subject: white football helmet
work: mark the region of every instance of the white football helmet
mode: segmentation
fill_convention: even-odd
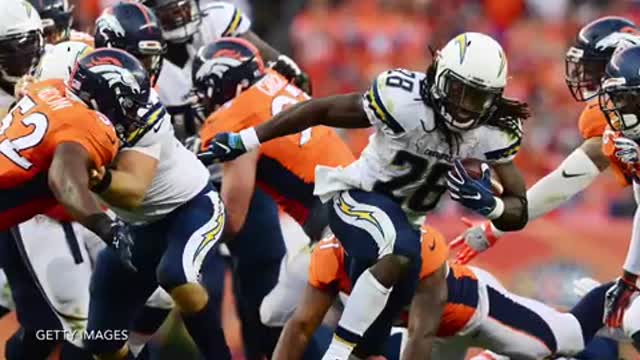
[[[93,48],[81,42],[73,41],[66,41],[53,46],[43,57],[39,64],[35,75],[38,80],[58,79],[62,79],[66,82],[70,76],[78,60],[93,50]]]
[[[8,1],[4,1],[0,7],[0,52],[0,82],[7,84],[13,84],[24,75],[28,74],[33,71],[39,60],[44,50],[44,44],[42,26],[41,20],[37,12],[29,2],[22,0],[12,0]]]
[[[472,128],[488,118],[495,110],[497,101],[501,96],[506,83],[507,75],[507,61],[503,50],[499,43],[492,38],[484,34],[472,32],[468,32],[459,35],[450,41],[438,53],[436,57],[436,70],[434,82],[431,86],[431,94],[434,101],[434,109],[442,115],[446,121],[447,126],[453,131],[464,131]]]

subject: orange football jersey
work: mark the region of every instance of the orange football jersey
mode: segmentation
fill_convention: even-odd
[[[340,243],[335,237],[330,237],[319,242],[313,250],[309,267],[308,282],[312,287],[322,290],[350,293],[352,284],[345,266],[345,252]],[[421,250],[422,264],[420,275],[420,279],[426,278],[442,266],[447,260],[449,253],[449,247],[443,235],[433,227],[425,226],[423,229]],[[475,313],[475,308],[460,302],[449,301],[445,306],[438,332],[438,336],[452,336],[463,328]],[[466,280],[477,281],[475,274],[465,265],[451,264],[449,277],[454,281],[462,282]],[[454,289],[469,289],[468,291],[477,291],[477,287],[458,286]],[[450,300],[463,297],[467,294],[459,294],[450,296]]]
[[[610,161],[610,167],[620,185],[627,186],[631,184],[631,177],[626,166],[618,161],[613,154],[613,145],[606,143],[607,137],[611,137],[613,132],[608,130],[608,123],[605,116],[601,111],[597,100],[588,103],[579,118],[579,129],[581,134],[584,139],[588,139],[596,137],[603,137],[603,151]]]
[[[317,126],[296,134],[272,140],[261,145],[256,179],[259,186],[273,197],[284,210],[300,223],[304,223],[314,200],[313,193],[316,165],[335,166],[346,166],[356,159],[347,145],[331,127]],[[213,113],[206,121],[201,131],[202,149],[206,149],[216,134],[223,132],[236,132],[249,127],[256,126],[271,119],[275,115],[287,107],[309,99],[308,95],[296,87],[288,83],[286,79],[274,71],[269,70],[261,80]]]
[[[0,200],[0,230],[8,228],[28,219],[37,214],[49,211],[56,203],[47,183],[48,171],[58,144],[68,142],[73,142],[81,145],[87,152],[96,168],[107,165],[112,161],[118,151],[119,143],[114,129],[107,118],[76,101],[71,100],[65,96],[66,88],[62,80],[48,80],[31,85],[26,94],[0,123]]]

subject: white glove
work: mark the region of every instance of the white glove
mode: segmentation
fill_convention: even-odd
[[[640,147],[635,141],[625,137],[619,137],[614,139],[615,151],[615,156],[623,163],[629,165],[636,165],[640,160]]]

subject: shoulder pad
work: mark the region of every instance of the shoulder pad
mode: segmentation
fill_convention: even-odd
[[[493,127],[489,127],[483,126],[484,131],[480,135],[480,141],[484,157],[486,161],[495,163],[508,162],[512,160],[520,149],[522,137],[522,132],[510,132]]]
[[[251,22],[245,14],[236,6],[230,3],[219,1],[215,1],[202,8],[205,15],[203,21],[211,25],[215,30],[216,37],[231,37],[238,36],[247,32],[251,26]]]
[[[410,131],[419,125],[421,117],[424,117],[426,107],[420,96],[420,81],[424,78],[424,74],[401,69],[396,69],[383,72],[377,76],[370,88],[364,95],[363,104],[370,121],[375,125],[380,124],[383,130],[389,133],[397,135]]]

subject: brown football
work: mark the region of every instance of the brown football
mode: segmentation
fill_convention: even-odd
[[[470,176],[475,179],[480,179],[482,176],[482,171],[481,166],[484,162],[482,160],[471,158],[468,158],[461,160],[462,165]],[[492,191],[495,195],[499,196],[503,193],[504,189],[499,177],[493,168],[490,165],[491,177],[491,181]]]

